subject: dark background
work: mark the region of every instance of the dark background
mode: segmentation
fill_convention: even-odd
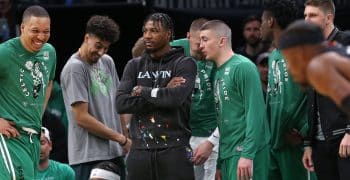
[[[224,8],[182,8],[156,7],[144,6],[140,3],[129,3],[123,2],[111,3],[80,4],[74,4],[69,6],[63,5],[48,5],[42,4],[48,11],[51,17],[51,37],[49,41],[56,48],[57,54],[57,60],[56,79],[59,80],[60,73],[64,65],[72,53],[76,52],[80,46],[83,40],[85,25],[90,16],[97,14],[110,16],[119,24],[121,32],[120,40],[116,43],[112,44],[108,53],[114,58],[119,76],[121,77],[125,64],[131,57],[131,50],[136,40],[142,36],[142,28],[143,20],[149,13],[154,11],[167,13],[173,18],[175,26],[175,38],[184,38],[192,20],[201,17],[205,17],[211,19],[220,19],[226,22],[232,28],[232,44],[234,49],[243,44],[242,29],[242,20],[246,17],[253,14],[259,17],[262,13],[261,6],[252,6],[242,5],[238,7]],[[350,29],[350,22],[348,17],[350,16],[349,6],[337,6],[336,19],[335,24],[342,30]],[[19,23],[23,11],[27,5],[21,5],[16,9],[17,22]],[[299,15],[302,19],[304,8],[301,3]]]

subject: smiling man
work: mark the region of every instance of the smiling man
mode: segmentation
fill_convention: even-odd
[[[11,39],[5,42],[0,45],[0,83],[2,88],[0,90],[0,179],[34,179],[35,171],[39,161],[39,156],[40,146],[39,142],[40,138],[41,118],[51,92],[52,82],[54,78],[56,62],[56,52],[52,45],[47,43],[50,36],[50,18],[48,12],[43,8],[39,6],[30,6],[24,11],[20,28],[21,32],[21,37]]]
[[[81,180],[85,180],[89,179],[91,169],[97,164],[103,161],[111,161],[118,165],[121,169],[121,180],[125,178],[123,151],[127,152],[131,145],[131,140],[122,134],[122,124],[124,127],[124,115],[117,115],[116,102],[116,92],[119,84],[119,80],[114,63],[113,59],[106,54],[110,44],[116,42],[120,36],[119,27],[114,20],[106,16],[95,15],[91,17],[87,23],[86,30],[83,43],[77,52],[73,54],[64,67],[61,73],[61,83],[63,95],[69,123],[68,134],[68,159],[77,176]]]

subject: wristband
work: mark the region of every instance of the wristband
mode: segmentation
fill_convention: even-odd
[[[127,144],[128,140],[128,139],[125,135],[125,142],[124,142],[119,145],[124,146]]]

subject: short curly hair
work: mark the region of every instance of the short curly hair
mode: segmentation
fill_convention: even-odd
[[[266,0],[264,4],[263,10],[271,13],[271,14],[276,20],[280,28],[284,29],[291,23],[297,19],[297,15],[298,11],[297,7],[294,1],[292,0]]]
[[[88,20],[86,27],[86,33],[88,34],[92,34],[103,40],[113,43],[119,40],[120,32],[119,25],[112,19],[107,16],[95,15]]]

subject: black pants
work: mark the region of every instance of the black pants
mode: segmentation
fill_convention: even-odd
[[[130,180],[194,180],[194,174],[193,165],[190,159],[188,148],[184,147],[173,147],[175,148],[170,148],[151,150],[146,150],[132,149],[129,154],[126,162],[128,175],[127,179]]]
[[[319,141],[315,140],[312,149],[312,157],[314,164],[314,166],[318,180],[350,180],[350,158],[341,158],[338,153],[340,143],[343,137],[343,135],[339,138],[327,141]]]
[[[71,166],[75,172],[76,178],[76,180],[89,180],[90,174],[91,171],[93,167],[99,163],[103,162],[105,161],[92,161],[94,162],[80,163],[82,164],[73,165]],[[124,157],[118,157],[110,160],[106,160],[114,163],[118,166],[121,172],[120,177],[121,180],[125,180],[125,168]]]

